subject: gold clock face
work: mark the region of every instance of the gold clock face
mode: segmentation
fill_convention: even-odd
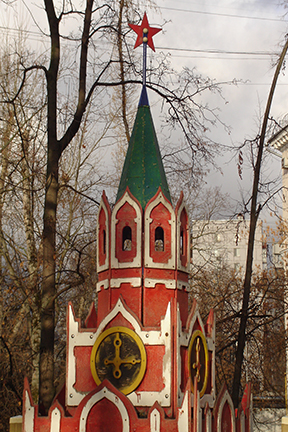
[[[129,394],[137,388],[144,376],[146,368],[146,353],[144,345],[140,337],[135,332],[128,328],[124,327],[112,327],[103,332],[96,341],[93,347],[91,355],[90,364],[92,375],[98,386],[104,379],[108,379],[112,384],[124,394]]]
[[[194,392],[194,380],[196,376],[198,384],[198,389],[200,393],[201,398],[204,394],[207,386],[208,376],[208,350],[206,340],[202,332],[197,329],[192,335],[188,350],[188,360],[189,374],[191,378],[191,384],[193,394]]]

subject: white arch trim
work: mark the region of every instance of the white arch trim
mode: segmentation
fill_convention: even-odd
[[[51,416],[50,432],[60,432],[60,428],[61,414],[60,410],[57,407],[52,411]]]
[[[34,430],[34,425],[35,409],[31,403],[28,391],[26,389],[25,394],[25,402],[24,421],[24,432],[33,432]]]
[[[175,226],[176,222],[175,214],[174,210],[172,206],[165,198],[161,190],[156,198],[156,199],[151,202],[147,207],[145,211],[144,217],[145,221],[145,244],[144,249],[145,267],[175,269],[175,236],[176,230]],[[150,216],[152,210],[160,203],[164,204],[162,205],[167,208],[171,215],[171,219],[169,222],[171,226],[171,257],[168,261],[168,263],[160,263],[154,262],[150,255],[150,224],[153,220]]]
[[[103,197],[101,199],[99,208],[97,216],[97,246],[96,244],[97,250],[97,262],[98,272],[108,269],[109,265],[109,252],[110,254],[109,247],[109,238],[110,234],[109,225],[109,218],[108,211],[104,202]],[[100,267],[99,258],[99,219],[100,213],[103,208],[105,214],[106,220],[106,256],[105,263],[101,266]]]
[[[141,226],[142,216],[141,211],[135,200],[133,200],[127,191],[126,191],[122,198],[118,201],[113,209],[112,213],[111,222],[111,268],[120,268],[141,267]],[[126,202],[133,207],[136,212],[136,217],[134,220],[136,224],[136,256],[132,262],[119,262],[116,256],[116,226],[118,219],[115,217],[118,211],[125,203]]]
[[[181,408],[178,408],[179,415],[178,418],[177,427],[178,425],[178,431],[185,432],[189,432],[189,403],[188,401],[189,397],[189,393],[190,392],[186,391],[182,404]]]
[[[222,418],[223,409],[226,402],[228,403],[230,409],[231,415],[231,428],[232,426],[231,432],[236,432],[236,428],[235,415],[233,403],[231,398],[227,390],[226,390],[222,398],[219,406],[217,422],[217,432],[221,432]]]
[[[119,397],[117,396],[105,387],[98,392],[91,396],[91,397],[87,402],[83,408],[80,417],[79,432],[86,432],[86,424],[89,413],[93,406],[101,400],[105,398],[114,404],[118,410],[121,416],[122,420],[122,432],[129,432],[130,428],[129,423],[129,418],[128,413],[125,406]]]
[[[150,431],[153,432],[160,432],[160,427],[161,419],[159,411],[155,408],[151,413],[150,418]]]
[[[180,231],[181,221],[180,219],[182,211],[185,209],[187,216],[188,227],[189,227],[189,220],[188,211],[185,203],[184,198],[183,199],[177,213],[177,268],[186,272],[190,272],[190,261],[191,257],[190,244],[190,239],[189,230],[188,228],[187,242],[187,266],[182,266],[180,256]]]

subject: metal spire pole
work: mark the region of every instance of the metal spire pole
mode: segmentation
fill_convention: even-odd
[[[148,29],[145,27],[143,30],[143,79],[143,86],[146,86],[146,81],[147,63],[147,51],[148,33]]]

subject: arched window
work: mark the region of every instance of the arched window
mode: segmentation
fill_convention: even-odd
[[[101,203],[101,207],[98,215],[97,240],[97,260],[98,266],[100,271],[102,271],[108,267],[109,263],[108,255],[109,255],[108,245],[109,241],[109,211],[105,205]]]
[[[145,261],[145,267],[162,268],[170,269],[175,268],[175,249],[176,251],[175,242],[176,238],[175,225],[175,212],[170,202],[164,197],[160,188],[158,192],[153,199],[150,200],[145,209],[144,217],[145,225],[145,235],[144,239],[145,243],[144,251]]]
[[[179,264],[183,267],[187,267],[189,258],[188,256],[189,252],[188,250],[189,246],[188,244],[189,240],[188,235],[189,237],[188,224],[189,224],[188,220],[188,216],[185,208],[183,208],[180,215],[179,239]]]
[[[184,232],[182,227],[181,226],[180,237],[180,254],[183,255],[184,247]]]
[[[155,251],[162,252],[164,251],[164,231],[162,227],[157,227],[155,230]]]
[[[132,247],[132,232],[131,227],[127,226],[126,225],[123,229],[122,234],[122,250],[125,251],[131,251]]]
[[[102,237],[103,243],[103,252],[105,256],[106,253],[106,232],[107,231],[103,230],[103,239]]]

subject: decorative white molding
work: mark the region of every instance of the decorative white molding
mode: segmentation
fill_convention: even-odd
[[[139,277],[136,277],[132,278],[115,278],[110,280],[110,287],[113,288],[120,288],[121,284],[124,283],[129,283],[133,286],[131,287],[141,287],[141,278]]]
[[[233,403],[231,398],[227,390],[226,390],[222,398],[219,406],[217,422],[217,432],[219,429],[219,431],[223,430],[221,428],[222,422],[221,424],[223,409],[226,402],[227,402],[229,406],[231,414],[231,432],[236,432],[236,428],[235,415]]]
[[[100,272],[109,268],[109,257],[110,253],[109,246],[110,242],[109,241],[110,234],[109,219],[109,215],[102,196],[97,216],[97,267],[97,271]],[[99,262],[99,217],[101,210],[102,209],[103,209],[106,217],[106,256],[105,263],[101,266]]]
[[[178,409],[179,414],[177,423],[179,432],[188,432],[190,431],[189,424],[189,391],[186,391],[181,408]]]
[[[102,287],[104,288],[102,289],[108,289],[109,287],[109,281],[110,280],[107,279],[97,282],[96,287],[96,291],[99,292],[100,292]]]
[[[276,134],[269,139],[268,143],[276,149],[282,152],[287,148],[288,143],[288,139],[287,126],[286,126],[283,128]]]
[[[111,223],[111,268],[124,268],[141,267],[141,248],[142,244],[141,237],[141,227],[142,215],[141,210],[135,201],[131,197],[127,191],[126,191],[121,200],[117,202],[112,212]],[[120,263],[116,256],[116,225],[118,221],[116,217],[118,211],[126,202],[132,206],[136,213],[136,218],[133,220],[136,224],[136,256],[132,262],[126,262]]]
[[[146,288],[155,288],[155,285],[158,284],[165,284],[165,287],[169,289],[176,289],[176,281],[173,279],[163,279],[149,278],[145,278],[144,284]]]
[[[122,432],[129,432],[130,428],[129,423],[129,417],[126,408],[121,399],[105,387],[98,392],[92,395],[91,397],[84,406],[80,416],[79,432],[86,432],[86,424],[89,413],[92,407],[96,404],[101,400],[105,398],[114,404],[118,410],[121,416],[122,420]]]
[[[203,408],[205,407],[206,403],[208,403],[209,407],[212,409],[215,403],[216,396],[215,395],[215,390],[213,386],[212,385],[212,389],[210,394],[204,394],[203,396],[200,400],[200,407]]]
[[[60,432],[60,428],[61,414],[60,410],[57,407],[52,411],[51,416],[50,432]]]
[[[137,320],[125,307],[125,306],[122,301],[120,297],[112,310],[111,310],[101,322],[95,334],[94,334],[92,346],[98,337],[104,330],[108,323],[114,319],[117,315],[119,313],[129,322],[130,322],[134,330],[143,341],[143,343],[145,342],[145,338],[143,339],[141,335],[141,328],[138,321]]]
[[[162,191],[157,195],[156,199],[151,202],[150,203],[145,210],[144,219],[145,217],[145,228],[144,255],[145,267],[175,269],[175,231],[176,233],[175,224],[175,214],[174,210],[172,206],[165,198]],[[160,202],[167,208],[171,215],[171,219],[169,222],[171,226],[171,258],[165,263],[154,262],[150,255],[150,225],[153,220],[150,216],[151,212]]]
[[[184,290],[185,288],[188,292],[190,288],[190,286],[189,282],[186,282],[178,279],[177,282],[177,289],[182,290],[184,286]]]
[[[199,311],[198,305],[197,305],[191,321],[190,322],[189,327],[187,332],[181,332],[180,338],[181,338],[180,342],[182,346],[188,346],[191,336],[192,336],[193,328],[197,319],[199,319],[198,320],[201,330],[203,333],[207,341],[208,338],[206,336],[204,323],[203,322],[200,314]]]
[[[209,408],[206,413],[206,428],[204,432],[212,432],[212,416],[210,408]]]
[[[159,411],[155,408],[151,413],[150,418],[150,432],[160,432],[160,429],[161,419]]]
[[[67,406],[78,406],[82,400],[85,396],[85,394],[77,392],[74,386],[76,379],[76,361],[74,353],[74,348],[77,346],[90,346],[94,344],[95,340],[95,333],[87,331],[79,332],[79,324],[76,320],[74,316],[72,307],[73,306],[69,305],[68,310],[67,346],[67,370],[66,377],[67,375],[66,393],[65,397]]]
[[[182,323],[180,315],[179,303],[177,303],[177,319],[176,323],[177,327],[176,328],[177,335],[176,342],[176,365],[177,371],[176,369],[177,383],[176,383],[178,402],[178,407],[182,402],[183,404],[183,400],[184,394],[181,389],[181,345],[180,343],[182,331]]]
[[[29,396],[28,391],[25,391],[25,402],[24,421],[24,427],[23,432],[34,432],[34,424],[35,412],[35,408],[31,405]]]

